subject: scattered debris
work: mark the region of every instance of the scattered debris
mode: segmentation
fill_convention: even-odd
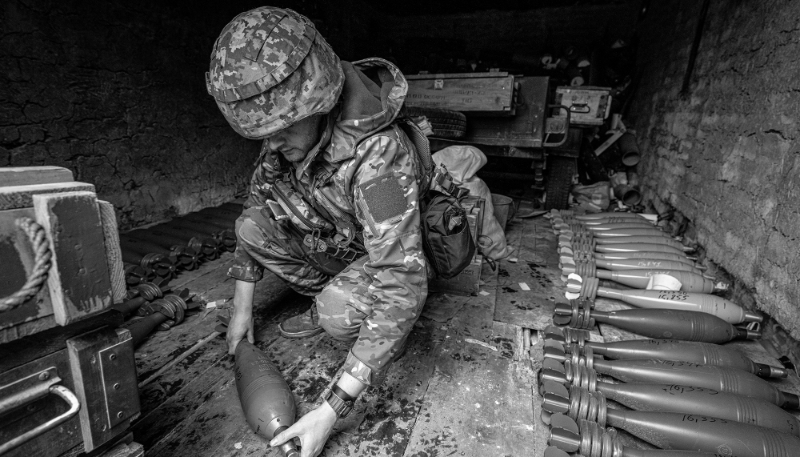
[[[465,338],[464,341],[470,343],[476,344],[496,352],[497,351],[498,351],[497,347],[494,346],[479,340],[474,339],[470,338]]]

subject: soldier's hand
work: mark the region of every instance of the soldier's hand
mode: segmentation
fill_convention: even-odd
[[[301,445],[301,457],[316,457],[321,453],[337,419],[336,413],[325,401],[320,406],[312,410],[302,417],[294,424],[272,439],[270,446],[279,446],[293,438],[299,437]]]
[[[235,309],[232,317],[228,326],[226,338],[228,346],[228,353],[234,356],[236,347],[241,340],[245,338],[251,343],[254,343],[254,326],[252,314],[251,310],[243,310]]]

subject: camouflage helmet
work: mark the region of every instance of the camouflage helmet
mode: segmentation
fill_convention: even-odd
[[[337,102],[343,86],[344,75],[339,59],[309,19],[291,10],[271,7],[260,7],[239,15],[226,26],[215,43],[211,56],[210,70],[206,75],[207,91],[215,98],[217,105],[229,123],[240,135],[250,139],[261,139],[311,115],[329,112]]]

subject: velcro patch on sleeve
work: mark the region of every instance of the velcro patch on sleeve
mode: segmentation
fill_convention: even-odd
[[[359,186],[367,208],[373,220],[377,223],[381,223],[401,215],[405,213],[408,205],[403,187],[399,183],[399,177],[390,172],[379,176]]]

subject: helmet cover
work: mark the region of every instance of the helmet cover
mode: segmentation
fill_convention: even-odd
[[[207,89],[228,122],[240,135],[250,139],[261,139],[311,115],[327,113],[335,106],[343,87],[344,75],[339,59],[311,22],[305,17],[291,10],[271,7],[261,7],[238,15],[223,30],[212,51],[210,69],[206,76]]]

